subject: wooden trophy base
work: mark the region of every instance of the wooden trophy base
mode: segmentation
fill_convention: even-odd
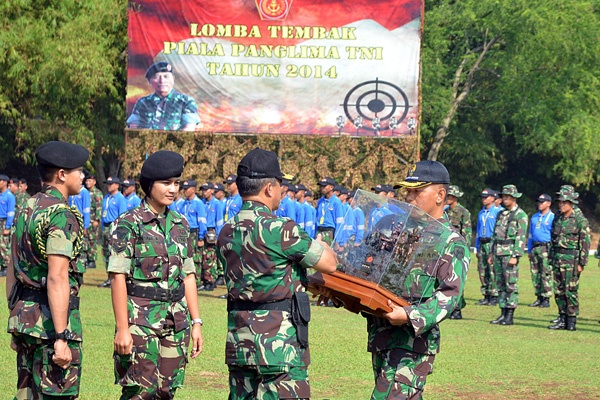
[[[344,302],[344,307],[350,311],[358,313],[363,311],[380,317],[384,314],[393,311],[388,305],[388,299],[403,307],[411,305],[407,301],[395,295],[377,284],[338,271],[331,274],[324,274],[317,272],[309,277],[309,282],[308,291],[319,296],[319,289],[323,287],[329,290],[332,296]]]

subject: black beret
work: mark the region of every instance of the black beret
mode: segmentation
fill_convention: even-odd
[[[149,67],[147,71],[146,72],[145,77],[148,81],[155,74],[159,72],[168,72],[172,73],[173,69],[171,64],[167,62],[158,62]]]
[[[50,141],[37,148],[35,156],[38,164],[48,167],[71,169],[82,167],[89,158],[89,152],[83,146],[66,142],[58,141]]]
[[[20,178],[19,181],[20,184],[27,184],[27,182],[25,178]]]
[[[87,174],[84,179],[84,181],[90,179],[96,179],[95,175],[91,174]]]
[[[166,150],[159,150],[148,157],[144,162],[142,167],[140,176],[146,179],[153,181],[173,178],[181,176],[184,168],[184,158],[178,153]]]

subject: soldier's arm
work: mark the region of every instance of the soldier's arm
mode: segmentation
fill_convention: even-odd
[[[114,351],[121,355],[132,354],[133,340],[129,330],[128,305],[128,300],[126,284],[126,275],[121,273],[116,273],[110,272],[109,274],[111,283],[112,305],[115,318],[116,328],[114,343]]]
[[[69,258],[63,255],[48,254],[48,261],[47,293],[49,305],[55,332],[59,333],[67,329],[70,292],[69,277],[68,273],[69,267]],[[57,339],[54,344],[55,353],[53,357],[53,361],[62,368],[67,368],[71,362],[72,356],[71,352],[65,340]]]
[[[447,317],[456,307],[463,293],[464,287],[466,280],[470,258],[469,252],[466,244],[460,240],[455,240],[447,246],[445,253],[438,261],[436,277],[440,282],[432,297],[418,305],[414,305],[403,308],[408,317],[408,323],[415,335],[418,336],[429,330],[435,325]],[[391,320],[392,324],[402,325],[400,320],[398,324]]]
[[[578,244],[579,252],[579,260],[578,264],[583,268],[587,265],[590,246],[590,234],[589,227],[587,219],[583,218],[579,236],[579,246]]]

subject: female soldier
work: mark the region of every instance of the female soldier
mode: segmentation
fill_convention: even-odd
[[[179,179],[184,167],[183,157],[177,153],[161,150],[148,157],[141,168],[140,185],[146,195],[140,206],[122,214],[112,226],[110,240],[110,255],[108,270],[110,274],[113,307],[116,323],[116,332],[114,341],[116,382],[123,387],[121,399],[173,399],[176,390],[183,384],[191,326],[192,358],[198,357],[202,350],[203,343],[199,313],[191,240],[187,221],[178,212],[168,209],[179,189]]]

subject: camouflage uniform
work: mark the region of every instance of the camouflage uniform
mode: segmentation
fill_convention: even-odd
[[[573,206],[573,211],[569,217],[565,217],[562,213],[557,214],[553,223],[551,236],[552,244],[550,255],[553,269],[555,285],[555,298],[560,314],[569,317],[576,317],[579,313],[578,289],[579,285],[579,278],[578,265],[586,266],[590,247],[590,235],[588,221],[577,206]]]
[[[127,274],[128,290],[129,329],[133,339],[133,353],[128,355],[114,354],[115,364],[115,383],[122,386],[122,399],[136,398],[143,399],[172,399],[177,389],[183,386],[188,347],[190,339],[190,318],[185,297],[170,301],[155,300],[137,296],[134,290],[163,290],[173,294],[183,290],[183,281],[186,276],[195,272],[191,251],[194,239],[189,234],[189,225],[183,216],[174,210],[167,210],[166,215],[157,217],[143,200],[141,205],[119,216],[111,226],[109,242],[110,252],[108,273]]]
[[[87,238],[88,246],[87,259],[88,265],[91,263],[95,263],[97,259],[97,247],[99,243],[99,239],[101,234],[102,224],[101,218],[102,214],[102,209],[103,193],[97,188],[93,186],[90,190],[90,226],[87,232],[88,233]],[[92,225],[95,220],[99,224],[95,227]]]
[[[78,295],[81,282],[81,274],[75,261],[79,253],[83,240],[83,219],[76,209],[71,209],[56,188],[46,185],[42,191],[30,199],[18,215],[12,239],[13,264],[17,281],[16,287],[20,287],[22,292],[10,313],[8,324],[8,332],[12,334],[13,340],[17,347],[17,362],[18,378],[16,399],[40,399],[55,396],[74,399],[78,396],[81,371],[81,357],[82,327],[78,306],[79,300]],[[55,331],[45,288],[48,272],[47,254],[67,256],[70,260],[69,267],[70,303],[67,329],[72,332],[72,338],[67,342],[72,352],[72,361],[68,368],[64,370],[51,361],[54,350]]]
[[[26,192],[19,192],[16,196],[15,212],[16,212],[22,209],[27,201],[27,200],[32,197]]]
[[[324,247],[312,239],[294,221],[274,216],[266,206],[258,202],[245,201],[239,213],[225,224],[219,236],[217,244],[218,256],[225,268],[225,279],[228,291],[228,331],[226,343],[226,362],[229,368],[230,399],[255,399],[310,398],[310,389],[308,379],[309,347],[301,345],[288,308],[284,306],[280,309],[264,309],[267,304],[286,304],[297,292],[305,292],[307,281],[306,269],[316,264],[324,251]]]
[[[367,314],[368,351],[372,353],[372,362],[375,381],[375,388],[370,399],[392,399],[421,398],[427,375],[431,373],[435,356],[440,351],[440,330],[438,324],[455,309],[462,295],[467,275],[470,258],[469,250],[464,238],[452,230],[448,230],[446,236],[441,238],[436,249],[442,255],[436,263],[424,266],[423,270],[414,269],[406,279],[401,297],[413,302],[412,306],[405,307],[409,320],[408,325],[394,326],[386,319]],[[449,222],[445,216],[440,222],[451,229]]]
[[[510,210],[504,209],[497,215],[497,220],[492,238],[492,251],[491,253],[494,257],[494,269],[499,297],[499,305],[501,309],[508,309],[513,310],[517,308],[518,300],[518,274],[519,270],[518,261],[526,253],[528,217],[526,213],[516,204]],[[517,198],[521,196],[514,185],[508,185],[503,188],[503,194],[507,194]],[[510,266],[509,261],[512,257],[517,258],[517,263]]]
[[[472,237],[472,230],[471,215],[469,211],[458,202],[454,208],[449,207],[446,209],[446,213],[451,224],[457,231],[457,232],[464,237],[467,244],[467,248],[470,245]],[[456,310],[460,310],[466,306],[466,303],[462,295]],[[462,192],[454,193],[461,194],[462,197]],[[452,192],[448,193],[452,195]]]
[[[195,101],[191,96],[173,90],[165,97],[161,97],[155,93],[141,98],[137,101],[131,114],[127,121],[127,125],[136,125],[140,129],[167,130],[179,130],[190,123],[197,124],[200,122],[197,105]]]

